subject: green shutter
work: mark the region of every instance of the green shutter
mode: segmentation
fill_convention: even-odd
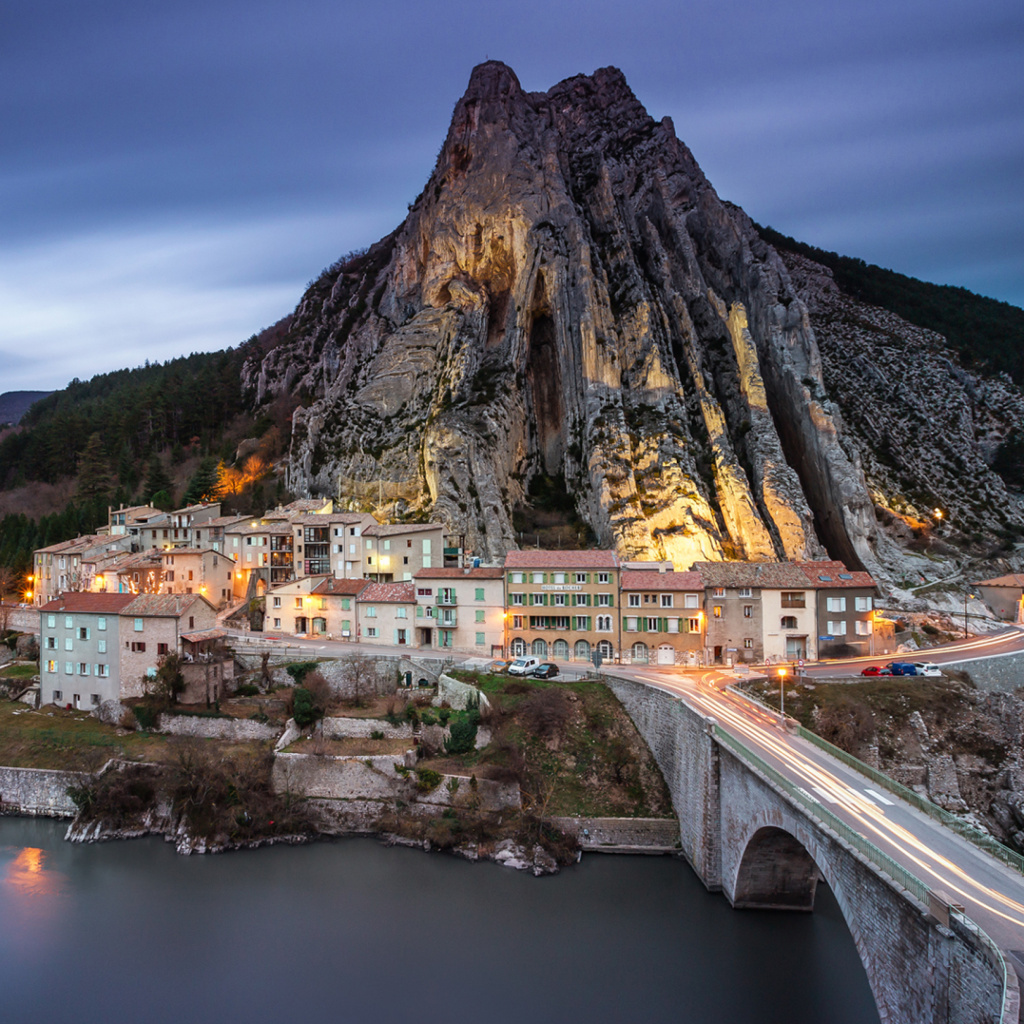
[[[609,597],[609,607],[614,607],[615,602],[615,598],[614,594],[610,594]]]
[[[484,588],[475,588],[475,599],[478,601],[484,601]]]
[[[546,592],[542,596],[542,602],[544,606],[548,606],[549,602],[548,600],[549,596]]]

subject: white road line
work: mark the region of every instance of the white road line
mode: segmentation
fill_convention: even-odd
[[[865,789],[864,792],[872,799],[888,806],[895,806],[894,802],[888,799],[872,789]]]
[[[837,803],[840,801],[830,793],[822,788],[817,786],[812,786],[812,789],[822,797],[822,798],[831,803]]]

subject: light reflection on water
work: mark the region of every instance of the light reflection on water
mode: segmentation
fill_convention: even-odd
[[[7,866],[1,883],[22,895],[33,897],[57,896],[62,890],[67,880],[64,875],[46,866],[47,854],[43,849],[32,847],[23,847]]]

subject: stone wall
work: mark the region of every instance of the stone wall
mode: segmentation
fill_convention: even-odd
[[[157,732],[170,735],[223,739],[233,741],[257,741],[276,740],[282,731],[281,727],[255,721],[243,719],[205,717],[201,716],[161,714],[157,720]]]
[[[944,670],[948,669],[959,670],[967,673],[976,687],[981,690],[1011,693],[1024,686],[1024,652],[1019,652],[944,664],[940,667]],[[927,650],[916,653],[917,657],[927,657]]]
[[[408,723],[393,725],[385,720],[341,717],[324,719],[322,727],[324,736],[332,739],[353,737],[360,738],[369,738],[375,732],[381,732],[385,739],[412,739],[413,733],[412,725]]]
[[[666,852],[679,850],[679,822],[673,818],[584,818],[558,817],[549,819],[553,825],[566,834],[574,836],[578,839],[583,850],[595,852],[641,852],[647,850],[654,852]]]
[[[0,767],[0,812],[52,817],[74,817],[77,810],[67,792],[68,786],[79,786],[92,777],[86,773],[10,767]]]
[[[375,682],[372,689],[383,694],[394,692],[400,679],[410,678],[413,688],[423,679],[431,686],[437,685],[439,676],[450,663],[438,658],[407,656],[391,656],[362,652],[352,652],[339,657],[321,660],[317,668],[339,693],[350,687],[349,678],[353,661],[372,663]],[[271,648],[270,665],[275,683],[290,685],[294,682],[284,669],[285,665],[314,659],[309,648],[292,647],[282,650]],[[240,674],[260,671],[262,653],[257,649],[238,648],[233,652]]]

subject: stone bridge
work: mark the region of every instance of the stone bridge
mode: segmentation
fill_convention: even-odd
[[[722,891],[733,907],[811,911],[819,878],[824,879],[833,892],[852,935],[884,1024],[934,1024],[950,1022],[1017,1022],[1020,998],[1016,976],[987,936],[892,861],[880,868],[881,855],[824,810],[813,814],[764,763],[704,717],[673,696],[630,680],[606,679],[645,738],[666,779],[679,820],[682,851],[709,890]]]

